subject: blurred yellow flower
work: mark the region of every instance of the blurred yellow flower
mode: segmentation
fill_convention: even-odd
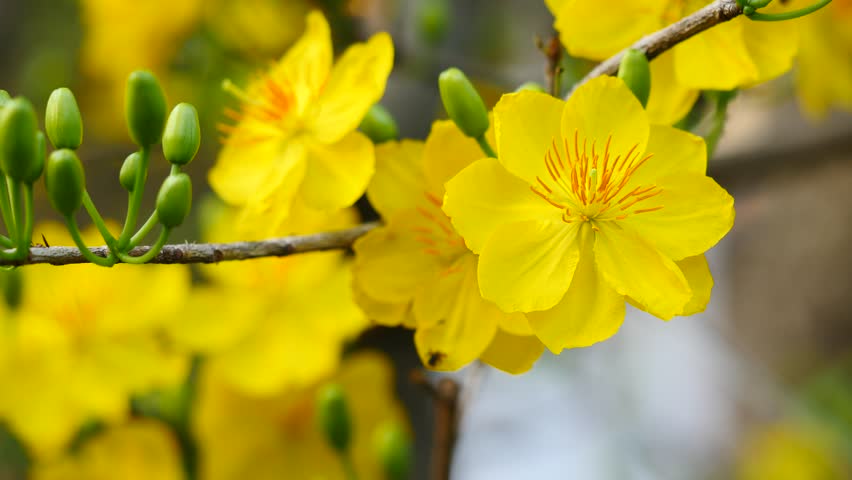
[[[310,5],[307,0],[243,0],[239,1],[227,0],[207,0],[204,5],[204,14],[205,22],[215,37],[227,47],[235,49],[248,55],[256,56],[278,55],[298,37],[302,29],[301,21],[309,11]]]
[[[526,311],[532,329],[546,346],[557,353],[564,348],[586,346],[610,337],[617,331],[624,317],[624,297],[662,319],[702,311],[709,299],[712,280],[703,253],[717,243],[734,224],[733,198],[706,174],[706,153],[703,139],[674,128],[650,124],[646,112],[620,78],[599,77],[578,88],[567,102],[534,91],[505,95],[494,109],[498,158],[476,161],[447,182],[444,209],[470,249],[479,254],[478,278],[482,295],[507,312]]]
[[[801,35],[796,75],[798,96],[806,112],[817,117],[825,115],[832,106],[852,111],[852,0],[833,0],[832,3],[815,13],[806,16],[799,20]],[[812,2],[796,1],[790,2],[789,9],[801,8]]]
[[[334,371],[337,367],[344,343],[360,333],[368,325],[364,315],[356,305],[351,290],[351,263],[342,252],[319,252],[280,258],[270,258],[241,262],[227,262],[202,268],[209,282],[194,289],[185,309],[169,323],[170,334],[178,343],[207,356],[209,367],[234,388],[254,395],[268,395],[290,388],[301,388]],[[333,214],[313,211],[297,203],[291,216],[276,233],[283,235],[347,228],[357,222],[355,211],[345,210]],[[233,228],[237,216],[233,209],[218,205],[206,213],[208,223],[205,239],[209,241],[248,240]]]
[[[203,452],[200,467],[201,478],[208,480],[231,480],[235,479],[270,480],[283,478],[341,480],[345,478],[339,460],[317,427],[314,409],[317,384],[274,396],[252,397],[232,390],[214,371],[204,369],[201,376],[197,396],[198,402],[194,417],[194,431]],[[379,353],[361,352],[346,358],[339,371],[330,380],[340,384],[346,393],[353,423],[352,452],[356,470],[362,479],[380,479],[383,475],[373,452],[373,431],[384,422],[393,421],[406,425],[407,419],[394,394],[393,371],[390,362]]]
[[[121,425],[107,428],[86,439],[80,448],[66,454],[57,460],[37,463],[33,466],[31,479],[36,480],[181,480],[184,476],[179,448],[175,438],[166,426],[154,420],[138,419]]]
[[[748,438],[741,452],[736,479],[741,480],[837,480],[848,479],[852,468],[852,464],[843,460],[842,452],[837,443],[828,432],[812,427],[790,423],[779,423],[757,431]]]
[[[115,424],[128,414],[128,396],[182,381],[185,373],[185,360],[171,349],[162,337],[162,322],[179,307],[187,295],[190,281],[188,269],[181,266],[136,266],[118,265],[109,269],[88,265],[50,266],[29,266],[23,269],[24,295],[21,306],[6,319],[0,340],[0,383],[5,387],[0,399],[0,415],[32,451],[42,457],[51,456],[63,448],[85,421],[94,419]],[[37,237],[43,234],[54,245],[72,245],[67,231],[59,224],[46,224],[35,229]],[[93,228],[86,232],[87,241],[93,245],[100,237]]]
[[[651,62],[652,88],[648,106],[648,113],[654,121],[663,124],[672,124],[685,116],[701,89],[724,90],[751,86],[778,76],[790,69],[797,49],[797,28],[788,22],[755,22],[741,16],[716,26],[681,43]],[[600,2],[589,0],[545,0],[556,18],[554,26],[560,33],[560,38],[571,55],[598,60],[602,60],[627,47],[645,35],[656,31],[709,4],[710,0],[616,0],[603,11]],[[773,11],[780,7],[771,4],[765,11]]]
[[[242,100],[241,111],[227,111],[238,124],[224,127],[229,136],[209,177],[210,185],[229,204],[241,206],[247,223],[258,223],[252,217],[267,215],[272,209],[285,216],[297,195],[310,207],[320,210],[334,210],[352,205],[364,191],[374,169],[374,149],[368,138],[355,130],[371,105],[381,98],[393,62],[393,47],[389,34],[377,33],[367,42],[349,47],[333,67],[331,38],[328,23],[320,12],[308,14],[306,32],[270,71],[252,83],[245,92],[235,92]]]
[[[542,352],[543,346],[534,336],[523,314],[504,314],[492,303],[481,298],[476,273],[478,258],[465,245],[441,209],[445,182],[460,170],[483,156],[476,142],[462,134],[451,121],[435,122],[426,142],[408,141],[384,143],[377,148],[377,172],[367,191],[369,199],[387,223],[356,241],[355,286],[359,303],[368,315],[378,323],[386,325],[403,325],[416,329],[415,343],[423,365],[436,370],[456,370],[479,358],[505,371],[520,373],[529,369]]]

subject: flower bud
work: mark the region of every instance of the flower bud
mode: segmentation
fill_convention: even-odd
[[[37,164],[44,161],[38,158],[38,148],[36,136],[38,125],[35,111],[29,101],[19,97],[8,102],[0,112],[0,166],[5,174],[17,181],[24,181],[32,175],[32,171]]]
[[[163,151],[166,158],[170,163],[177,165],[186,165],[195,157],[200,145],[200,129],[197,111],[194,106],[186,103],[179,103],[172,111],[168,119],[163,137]]]
[[[53,151],[47,161],[45,180],[46,189],[51,203],[55,210],[65,216],[73,215],[82,205],[85,188],[85,174],[81,163],[74,151],[67,149]]]
[[[349,448],[352,432],[351,421],[345,394],[340,385],[334,384],[328,384],[319,391],[316,405],[318,425],[325,437],[327,442],[338,452],[344,452]]]
[[[0,272],[0,283],[2,283],[3,297],[7,306],[12,309],[16,309],[21,304],[23,297],[23,282],[22,273],[19,269],[15,268],[10,270]]]
[[[417,14],[417,22],[418,32],[423,39],[429,44],[436,45],[442,42],[445,37],[448,30],[450,14],[448,0],[426,0],[421,2],[420,8]]]
[[[119,179],[123,188],[130,192],[134,191],[135,185],[136,177],[141,167],[142,157],[140,152],[134,152],[127,157],[121,167]]]
[[[26,184],[33,184],[42,174],[44,169],[47,152],[47,145],[46,147],[47,140],[44,133],[37,130],[35,139],[36,145],[36,155],[33,162],[23,180]]]
[[[190,178],[187,174],[183,173],[168,176],[163,183],[158,193],[156,201],[156,210],[161,224],[169,229],[180,225],[184,220],[190,211],[192,198],[192,186]]]
[[[439,77],[439,89],[443,104],[450,117],[465,135],[474,138],[478,138],[484,135],[489,126],[489,121],[487,111],[483,101],[465,74],[456,68],[450,68],[441,73]]]
[[[125,111],[127,123],[132,140],[138,145],[144,147],[158,143],[162,135],[166,119],[167,108],[165,96],[156,77],[149,71],[136,71],[130,74],[127,83],[125,101]]]
[[[60,88],[53,91],[48,100],[45,117],[45,128],[52,144],[58,149],[66,148],[76,150],[81,145],[83,136],[83,125],[80,111],[73,93],[67,88]]]
[[[411,462],[411,443],[405,431],[395,422],[389,421],[380,425],[374,433],[374,450],[387,480],[405,480],[409,478]]]
[[[646,106],[650,94],[651,84],[651,77],[649,61],[646,56],[642,51],[632,48],[627,50],[621,60],[617,77],[623,80],[643,106]]]
[[[514,92],[529,91],[538,92],[542,93],[546,93],[543,86],[535,82],[530,81],[524,83],[517,88]]]
[[[399,134],[396,122],[392,115],[381,104],[374,104],[367,113],[359,126],[359,130],[369,137],[373,142],[377,144],[396,139]]]

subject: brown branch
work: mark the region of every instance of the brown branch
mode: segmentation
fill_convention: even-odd
[[[656,57],[689,38],[714,26],[732,19],[742,14],[742,8],[736,4],[736,0],[717,0],[712,3],[675,23],[663,29],[642,38],[629,47],[643,51],[650,60]],[[599,64],[577,83],[568,95],[569,97],[576,88],[594,78],[605,75],[616,75],[621,59],[627,48]]]
[[[450,378],[443,378],[435,385],[428,381],[422,370],[416,369],[411,372],[410,379],[414,383],[424,387],[433,399],[434,411],[434,424],[433,443],[431,459],[431,472],[430,479],[435,480],[449,480],[453,453],[457,437],[459,418],[459,402],[460,386]]]
[[[279,257],[308,252],[342,249],[350,247],[355,240],[380,224],[375,222],[364,224],[345,230],[277,238],[260,241],[244,241],[228,243],[188,243],[180,245],[166,245],[158,255],[148,263],[163,264],[216,263],[226,261],[245,260],[266,257]],[[0,261],[0,265],[16,265],[39,264],[63,265],[89,263],[76,247],[32,247],[27,259],[23,261]],[[106,246],[89,248],[95,255],[106,257],[109,253]],[[150,247],[135,247],[130,254],[135,257],[144,254]]]

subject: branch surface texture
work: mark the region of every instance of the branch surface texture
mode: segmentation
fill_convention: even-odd
[[[279,257],[308,252],[343,249],[350,247],[356,240],[380,224],[376,222],[364,224],[345,230],[277,238],[260,241],[246,241],[227,243],[217,243],[166,245],[159,254],[147,263],[162,264],[216,263],[226,261],[245,260],[266,257]],[[40,264],[63,265],[89,263],[76,247],[32,247],[27,259],[23,261],[0,261],[0,265],[9,266],[13,265]],[[108,247],[103,246],[90,248],[95,255],[106,257],[109,253]],[[130,256],[141,256],[151,248],[144,246],[135,248],[130,252]]]
[[[680,43],[714,26],[737,17],[743,13],[742,8],[733,0],[717,0],[703,8],[663,29],[642,38],[629,47],[600,63],[576,84],[568,96],[578,87],[592,79],[600,76],[616,74],[623,55],[627,49],[632,48],[637,49],[645,53],[648,59],[651,60]]]

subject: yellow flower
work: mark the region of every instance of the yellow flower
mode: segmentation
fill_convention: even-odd
[[[755,22],[741,16],[730,21],[720,24],[681,43],[651,62],[652,90],[647,109],[651,118],[660,123],[671,124],[685,116],[701,89],[722,90],[751,86],[775,77],[789,70],[797,49],[797,29],[788,22]],[[709,4],[710,0],[621,0],[608,4],[604,12],[600,2],[589,0],[546,0],[548,6],[555,16],[555,27],[560,33],[560,38],[571,55],[598,60],[602,60],[627,47],[645,35],[652,33]],[[765,11],[775,11],[776,5],[770,5]]]
[[[368,325],[364,315],[355,304],[351,290],[351,263],[342,252],[320,252],[280,258],[261,259],[244,262],[230,262],[204,267],[203,272],[210,282],[193,290],[185,310],[169,323],[170,334],[178,343],[208,356],[208,365],[235,388],[254,395],[275,393],[287,388],[301,388],[334,371],[338,364],[344,342],[361,332]],[[331,214],[316,212],[296,204],[292,215],[276,233],[282,235],[339,229],[354,225],[358,219],[353,211],[347,210]],[[234,230],[236,211],[220,206],[218,210],[207,212],[210,222],[205,238],[210,241],[247,240]]]
[[[368,315],[380,324],[405,326],[416,329],[415,342],[419,355],[426,366],[438,370],[456,370],[479,358],[501,369],[514,373],[527,371],[542,353],[543,345],[534,336],[523,314],[504,314],[492,303],[482,299],[476,275],[478,259],[464,244],[441,209],[445,182],[463,168],[483,156],[476,142],[464,136],[451,121],[435,122],[426,142],[407,141],[386,143],[377,148],[377,172],[367,191],[368,197],[388,224],[370,232],[356,242],[355,287],[359,303]]]
[[[306,32],[269,72],[251,84],[246,92],[237,92],[243,101],[241,112],[229,112],[239,123],[224,128],[230,134],[216,164],[209,174],[210,185],[227,203],[243,207],[247,223],[258,223],[250,218],[275,210],[286,215],[294,198],[298,196],[310,207],[321,210],[334,210],[352,205],[364,191],[374,169],[374,149],[368,138],[355,130],[371,105],[381,98],[392,66],[393,48],[389,34],[376,34],[368,42],[350,47],[332,68],[332,47],[328,23],[319,11],[307,16]]]
[[[0,339],[3,361],[0,365],[0,384],[4,385],[4,393],[0,397],[0,415],[37,455],[47,457],[61,450],[85,421],[95,419],[114,424],[127,416],[129,395],[179,383],[185,375],[185,359],[174,352],[161,338],[163,320],[177,309],[187,295],[190,280],[188,269],[181,266],[139,266],[117,265],[110,269],[89,265],[61,266],[29,266],[23,269],[24,293],[22,304],[6,323]],[[54,245],[72,245],[65,228],[57,224],[47,224],[35,229],[38,236],[42,234]],[[100,236],[91,228],[86,235],[90,244],[94,244]]]
[[[567,102],[537,92],[522,92],[503,96],[494,111],[498,159],[484,159],[471,164],[447,183],[444,210],[473,252],[480,254],[478,277],[482,295],[507,312],[526,311],[531,327],[544,344],[556,353],[565,348],[590,345],[614,335],[624,318],[624,297],[662,319],[701,311],[708,302],[712,280],[703,253],[717,243],[733,225],[733,198],[706,174],[706,154],[703,139],[673,128],[649,124],[646,112],[621,80],[602,76],[580,87]]]
[[[749,437],[741,453],[737,476],[737,480],[801,480],[805,479],[820,480],[839,480],[848,478],[852,464],[844,456],[836,438],[832,433],[820,428],[791,422],[775,424],[756,432]]]
[[[260,480],[287,478],[341,480],[345,478],[340,462],[317,427],[314,407],[317,385],[280,395],[253,397],[232,390],[212,371],[202,370],[197,397],[198,402],[194,417],[194,430],[202,452],[199,476],[208,480],[229,480],[241,478]],[[360,479],[382,479],[382,473],[373,453],[373,431],[384,422],[393,421],[406,425],[405,415],[394,395],[393,372],[389,361],[378,353],[365,352],[349,356],[331,380],[340,384],[345,391],[353,420],[352,455]]]
[[[245,54],[257,55],[278,54],[295,40],[301,32],[300,20],[310,11],[308,0],[289,0],[285,2],[278,0],[209,0],[204,4],[205,24],[217,38],[228,47],[236,49]]]
[[[852,0],[834,0],[831,4],[816,12],[800,19],[800,44],[796,75],[798,95],[803,106],[809,114],[817,117],[824,116],[832,105],[852,111]],[[789,8],[793,9],[805,6],[811,2],[791,2]]]
[[[112,480],[116,479],[129,480],[180,480],[184,478],[179,449],[176,440],[166,426],[153,420],[138,419],[119,426],[109,428],[87,439],[79,449],[51,462],[40,462],[34,465],[31,479],[36,480]]]

